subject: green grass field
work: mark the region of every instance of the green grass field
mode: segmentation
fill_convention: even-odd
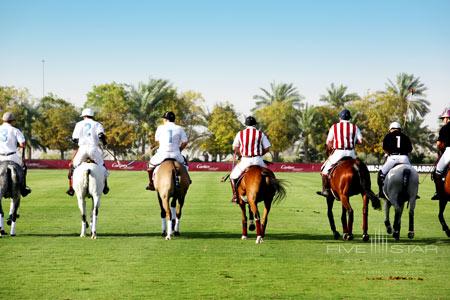
[[[231,192],[228,184],[218,182],[223,173],[192,172],[193,185],[188,193],[181,225],[182,236],[166,241],[160,237],[161,219],[155,193],[144,190],[147,175],[143,172],[111,172],[110,181],[111,193],[102,198],[99,216],[98,239],[79,238],[80,216],[75,197],[71,198],[64,193],[67,187],[66,171],[30,170],[28,178],[34,193],[23,199],[17,226],[17,236],[0,238],[0,247],[2,259],[0,299],[212,299],[225,299],[377,298],[448,298],[450,294],[448,279],[450,264],[450,241],[441,230],[437,217],[438,203],[430,200],[434,188],[428,176],[418,189],[421,196],[416,208],[416,238],[411,241],[407,239],[407,213],[403,217],[402,241],[396,243],[389,236],[386,251],[374,251],[373,244],[361,242],[361,198],[356,196],[351,199],[355,212],[355,240],[351,242],[333,241],[327,218],[325,199],[314,194],[321,187],[319,174],[301,173],[281,173],[277,175],[289,182],[287,199],[273,206],[264,244],[255,245],[254,232],[247,241],[241,241],[241,210],[230,203]],[[383,212],[369,210],[369,232],[373,238],[376,231],[384,233]],[[335,219],[340,233],[340,202],[335,202]],[[6,215],[9,209],[9,200],[2,200]],[[446,214],[450,223],[450,207]]]

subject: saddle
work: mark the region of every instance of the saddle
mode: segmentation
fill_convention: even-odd
[[[333,173],[338,166],[347,161],[355,158],[349,157],[351,156],[345,156],[338,161],[338,162],[333,165],[328,173],[328,178],[330,179]],[[354,160],[356,161],[359,159],[356,159]]]
[[[261,167],[262,171],[262,174],[260,174],[264,177],[270,177],[274,178],[275,176],[272,170],[269,169],[264,167]],[[236,181],[236,189],[238,188],[243,178],[248,171],[253,165],[248,167],[241,173],[241,174]]]

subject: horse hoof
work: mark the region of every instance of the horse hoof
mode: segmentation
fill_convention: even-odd
[[[444,232],[446,232],[447,237],[450,237],[450,229],[448,229]]]
[[[16,236],[15,232],[14,234],[10,234],[11,237],[15,237]]]
[[[346,233],[344,233],[342,237],[344,241],[348,240],[348,234]]]
[[[97,237],[96,233],[94,233],[91,235],[91,239],[96,239]]]
[[[161,234],[162,237],[165,237],[167,234],[166,230],[165,232],[164,230]]]
[[[392,228],[390,225],[386,227],[386,230],[387,234],[392,234]]]
[[[413,239],[415,234],[414,235],[414,231],[410,231],[409,233],[408,231],[408,237],[409,239]]]
[[[12,222],[11,218],[8,218],[7,220],[7,224],[9,227],[12,223]]]
[[[180,232],[178,231],[174,231],[174,236],[180,236]]]
[[[257,236],[256,240],[256,244],[259,244],[263,243],[263,239],[262,236]]]
[[[241,240],[247,240],[247,236],[243,235],[241,236]]]
[[[350,241],[354,239],[353,233],[352,235],[351,232],[348,236],[348,240]]]
[[[369,234],[363,234],[362,239],[365,243],[366,242],[369,241],[370,237]]]
[[[254,231],[256,228],[255,224],[250,224],[249,227],[249,231]]]
[[[333,234],[334,240],[338,240],[340,237],[340,233],[337,231],[336,230]]]
[[[7,236],[7,234],[3,229],[1,230],[0,231],[0,237],[5,236]]]
[[[165,240],[171,240],[171,236],[169,235],[168,234],[165,238]]]
[[[400,233],[398,231],[394,231],[393,234],[393,238],[397,241],[399,241]]]
[[[82,238],[87,236],[84,234],[80,234],[80,238],[81,236]]]

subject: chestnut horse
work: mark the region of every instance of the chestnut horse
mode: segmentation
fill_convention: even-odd
[[[439,211],[438,218],[442,226],[442,230],[445,231],[446,235],[450,238],[450,230],[444,219],[444,212],[448,201],[450,201],[450,171],[449,173],[447,169],[447,173],[445,177],[444,190],[444,194],[439,196]]]
[[[238,195],[238,203],[242,212],[242,239],[247,239],[247,219],[245,205],[248,204],[249,206],[250,217],[254,216],[256,225],[256,243],[259,244],[263,242],[268,221],[268,215],[273,202],[284,199],[286,195],[286,191],[282,181],[277,179],[272,171],[266,168],[260,166],[254,165],[245,170],[241,180],[237,189]],[[262,219],[261,220],[257,205],[258,202],[264,202],[264,210]]]
[[[371,190],[370,175],[366,165],[362,161],[348,157],[341,160],[330,173],[330,181],[331,195],[327,197],[328,215],[329,223],[335,239],[338,239],[340,235],[335,226],[332,209],[335,198],[341,201],[342,207],[342,214],[341,218],[343,229],[343,240],[353,240],[353,210],[350,204],[349,198],[354,195],[361,194],[363,199],[363,222],[362,224],[363,234],[362,238],[364,242],[369,240],[368,229],[368,201],[371,200],[373,209],[381,210],[380,200]],[[348,213],[348,222],[347,220]]]
[[[177,236],[180,235],[180,223],[185,197],[190,184],[190,180],[185,167],[175,160],[169,159],[162,162],[155,171],[155,180],[154,178],[155,188],[161,209],[162,229],[162,236],[165,236],[165,240],[170,240],[173,234]]]

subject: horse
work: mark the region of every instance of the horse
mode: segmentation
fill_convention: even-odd
[[[162,231],[162,235],[167,240],[171,239],[172,235],[179,236],[180,234],[180,224],[182,213],[182,209],[190,183],[189,176],[185,167],[174,159],[165,159],[157,168],[154,173],[154,184],[158,199],[161,211]]]
[[[383,191],[387,198],[384,205],[385,209],[385,221],[384,221],[386,228],[388,234],[392,234],[395,240],[399,240],[400,235],[401,219],[405,202],[409,202],[409,226],[408,239],[414,239],[414,211],[416,204],[416,200],[418,189],[419,180],[417,171],[412,166],[405,164],[398,164],[389,171],[383,185]],[[393,227],[394,231],[392,231],[392,227],[389,220],[389,211],[391,206],[394,206],[395,210],[394,224]]]
[[[340,200],[342,205],[342,211],[341,220],[343,228],[343,240],[353,240],[353,225],[354,213],[349,201],[350,196],[361,194],[363,201],[363,220],[362,227],[363,233],[362,237],[363,241],[369,241],[368,226],[368,204],[369,198],[374,209],[380,210],[381,206],[379,198],[372,192],[369,172],[366,165],[360,159],[355,159],[347,157],[340,160],[330,173],[330,188],[332,193],[327,198],[327,214],[334,239],[339,239],[340,235],[336,229],[332,210],[335,199]],[[348,213],[348,222],[347,220]]]
[[[272,171],[260,166],[254,165],[247,168],[241,176],[237,187],[238,203],[242,212],[242,234],[241,239],[246,240],[247,238],[247,227],[246,204],[249,204],[250,219],[252,220],[254,215],[256,226],[256,244],[259,244],[263,242],[268,221],[268,215],[270,211],[272,203],[283,200],[286,195],[286,191],[283,182],[277,179]],[[257,205],[260,202],[264,202],[264,210],[262,219],[261,220]],[[250,229],[252,231],[252,223]]]
[[[89,226],[86,219],[86,202],[85,198],[88,197],[92,198],[91,225],[91,239],[97,239],[97,232],[98,212],[100,205],[100,200],[104,186],[105,178],[103,167],[91,162],[83,162],[73,171],[73,185],[78,202],[78,206],[81,213],[81,230],[80,237],[86,237],[86,230]]]
[[[16,163],[12,161],[2,161],[0,164],[0,237],[6,235],[4,224],[4,214],[3,209],[1,203],[1,198],[11,198],[11,202],[10,207],[9,216],[7,220],[7,224],[11,226],[10,231],[11,236],[16,236],[16,221],[19,216],[18,211],[20,205],[21,195],[20,189],[21,181],[24,175],[23,168]]]
[[[450,201],[450,172],[448,172],[448,166],[446,172],[447,172],[445,176],[444,187],[443,195],[439,195],[439,211],[438,218],[442,227],[442,230],[446,233],[447,237],[450,237],[450,230],[444,219],[444,212],[448,201]]]

